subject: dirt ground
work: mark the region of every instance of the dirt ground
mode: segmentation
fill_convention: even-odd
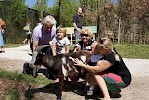
[[[20,94],[19,100],[56,100],[56,94],[58,93],[58,89],[56,84],[50,84],[46,86],[42,86],[32,83],[28,83],[28,84],[22,81],[17,81],[13,79],[11,80],[4,79],[0,78],[0,100],[2,100],[2,98],[6,93],[7,90],[11,88],[19,90],[19,94]],[[120,94],[122,96],[119,98],[112,98],[112,100],[149,100],[148,93],[149,95],[149,89],[148,91],[149,83],[149,77],[147,76],[142,76],[140,77],[136,76],[132,76],[132,82],[129,87],[124,88]],[[98,96],[98,94],[92,97],[87,97],[85,92],[86,91],[81,89],[82,83],[78,83],[74,86],[71,85],[67,83],[65,83],[64,89],[62,95],[62,100],[102,100],[102,98]],[[12,71],[18,73],[22,73],[23,63],[26,61],[22,60],[19,60],[3,58],[0,58],[0,68],[3,68],[9,71]]]

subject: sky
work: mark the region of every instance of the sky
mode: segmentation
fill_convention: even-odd
[[[35,4],[37,0],[25,0],[26,5],[27,5],[31,8],[34,4],[35,6]],[[53,3],[54,5],[55,0],[48,0],[48,6],[51,7],[52,7]]]
[[[37,0],[25,0],[26,4],[31,8],[34,4],[35,6],[35,4]],[[48,0],[48,6],[51,7],[52,7],[53,3],[54,5],[55,0]],[[111,0],[114,4],[119,0]]]

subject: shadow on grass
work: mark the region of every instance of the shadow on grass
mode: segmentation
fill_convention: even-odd
[[[94,100],[101,100],[98,98],[100,97],[95,95],[91,96],[87,96],[86,94],[86,90],[84,86],[84,83],[82,82],[78,82],[74,85],[72,85],[67,81],[65,81],[64,84],[63,91],[68,92],[72,92],[77,94],[81,96],[85,96],[85,100],[91,99]],[[34,98],[33,95],[39,92],[51,94],[54,94],[56,97],[59,93],[58,83],[52,83],[50,84],[49,84],[41,88],[35,88],[31,89],[31,88],[26,91],[25,96],[27,99],[27,100],[30,99]],[[72,98],[71,96],[70,98]]]

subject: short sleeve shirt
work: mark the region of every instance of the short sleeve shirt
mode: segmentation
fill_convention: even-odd
[[[55,43],[57,48],[56,47],[57,51],[56,49],[57,53],[57,54],[62,53],[66,53],[66,48],[64,48],[68,45],[70,45],[70,42],[68,38],[66,37],[65,37],[61,40],[60,40],[56,37],[54,37],[52,41],[53,42]]]
[[[76,24],[78,28],[82,28],[82,16],[77,14],[75,14],[73,18],[73,23],[77,23]]]
[[[44,32],[43,27],[43,25],[39,25],[35,27],[33,31],[32,40],[32,42],[37,41],[39,46],[42,45],[48,45],[49,43],[55,35],[56,33],[56,28],[54,27],[51,28],[53,29],[49,32],[48,33]]]

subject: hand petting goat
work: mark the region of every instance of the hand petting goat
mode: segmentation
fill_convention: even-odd
[[[84,67],[85,64],[80,60],[77,58],[75,59],[74,60],[74,65],[75,65],[79,66]]]

